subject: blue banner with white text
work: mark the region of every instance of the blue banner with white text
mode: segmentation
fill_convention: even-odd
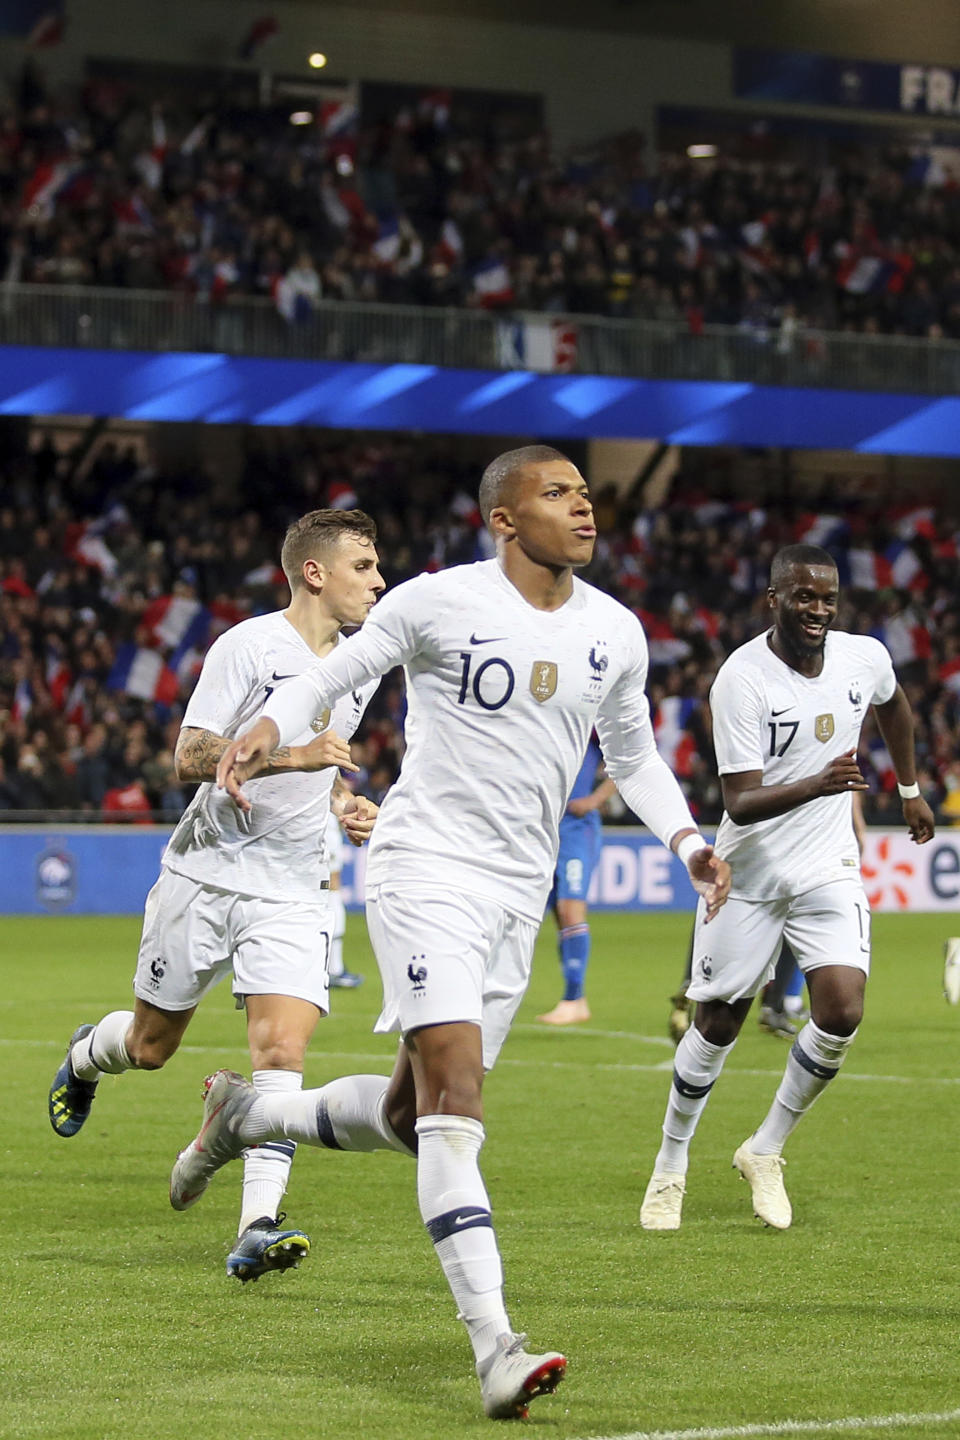
[[[160,858],[170,831],[164,827],[132,826],[57,828],[0,826],[0,915],[138,915],[159,872]],[[868,830],[863,859],[863,880],[874,911],[923,912],[960,910],[960,830],[943,832],[932,843],[919,849],[911,844],[905,831]],[[590,908],[596,911],[662,912],[692,910],[695,896],[683,865],[645,830],[611,827],[605,829],[600,857],[589,893]],[[366,851],[347,846],[341,883],[348,910],[361,910]]]

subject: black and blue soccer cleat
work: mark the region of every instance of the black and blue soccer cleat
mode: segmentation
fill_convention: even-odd
[[[93,1031],[95,1027],[90,1024],[83,1024],[77,1028],[71,1037],[64,1060],[53,1079],[48,1098],[48,1111],[51,1125],[56,1133],[66,1138],[72,1137],[81,1129],[87,1118],[95,1095],[98,1082],[82,1080],[75,1075],[70,1062],[70,1053],[75,1044]]]
[[[253,1280],[270,1271],[297,1268],[310,1250],[310,1239],[299,1229],[280,1229],[285,1217],[282,1213],[275,1219],[263,1216],[246,1227],[226,1261],[227,1275],[235,1277],[243,1283]]]

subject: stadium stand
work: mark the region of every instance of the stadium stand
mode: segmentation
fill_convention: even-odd
[[[182,709],[206,647],[217,633],[245,616],[284,605],[287,591],[275,561],[287,520],[316,505],[360,506],[377,517],[388,583],[489,553],[475,501],[477,466],[444,439],[249,431],[238,470],[172,470],[106,440],[90,464],[78,467],[49,441],[0,456],[0,809],[20,814],[53,808],[134,819],[178,815],[188,797],[173,774],[172,755]],[[705,700],[715,671],[730,650],[761,628],[768,562],[777,546],[799,538],[827,545],[838,560],[845,591],[841,627],[880,635],[891,650],[916,714],[921,782],[931,803],[950,818],[960,797],[960,522],[914,500],[899,507],[855,497],[817,511],[730,492],[709,451],[687,451],[668,497],[654,510],[609,488],[596,496],[601,538],[589,577],[639,612],[651,643],[651,691],[658,741],[705,823],[718,818],[720,804]],[[398,680],[381,687],[355,746],[368,794],[381,795],[395,775],[402,744],[403,689]],[[894,816],[895,781],[890,761],[875,732],[866,731],[869,819],[880,822]]]
[[[307,324],[317,299],[514,309],[678,322],[696,334],[707,324],[730,324],[793,348],[806,329],[960,339],[960,192],[954,175],[903,148],[849,146],[833,165],[727,157],[702,162],[666,153],[650,168],[642,136],[629,134],[563,155],[554,153],[546,135],[461,132],[447,92],[435,92],[370,124],[318,111],[311,124],[291,126],[288,114],[224,104],[195,111],[148,102],[132,85],[91,80],[74,101],[48,98],[35,71],[27,71],[0,122],[0,273],[6,282],[175,290],[228,312],[232,298],[247,295],[272,296],[286,324]]]

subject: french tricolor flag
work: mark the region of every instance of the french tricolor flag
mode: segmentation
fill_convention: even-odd
[[[908,613],[901,613],[885,621],[874,634],[884,643],[890,654],[895,667],[907,665],[917,660],[929,658],[932,649],[930,633],[925,626],[918,624]]]
[[[853,547],[847,553],[846,558],[847,564],[841,576],[844,583],[855,589],[873,591],[891,586],[892,582],[889,563],[884,556],[865,548]]]
[[[473,273],[473,285],[475,293],[479,296],[482,305],[489,307],[510,303],[513,299],[512,280],[508,268],[502,259],[492,257],[478,264]]]
[[[179,688],[178,676],[164,662],[162,657],[157,651],[144,648],[133,643],[128,643],[118,648],[114,663],[107,680],[108,689],[121,691],[141,699],[169,705],[176,700]]]
[[[653,717],[653,725],[657,747],[662,758],[675,773],[684,774],[689,772],[689,763],[695,748],[692,737],[686,733],[686,727],[695,707],[695,699],[669,695],[656,706]]]
[[[32,687],[29,680],[22,677],[17,683],[14,691],[11,714],[14,721],[26,720],[33,706],[34,696]]]
[[[928,578],[923,570],[922,563],[913,548],[906,541],[895,541],[886,548],[883,556],[889,567],[890,579],[889,583],[898,588],[916,591],[922,590],[928,585]]]
[[[797,542],[825,547],[841,542],[848,532],[847,522],[841,517],[836,515],[807,513],[801,516],[796,524],[795,537]]]
[[[935,520],[935,513],[932,507],[923,507],[910,510],[900,515],[896,522],[896,531],[898,538],[905,541],[916,538],[934,539],[936,533]]]
[[[211,617],[206,608],[197,600],[182,596],[164,595],[151,602],[143,612],[141,625],[149,644],[180,652],[204,646],[209,632]],[[171,665],[175,668],[176,663],[171,656]]]
[[[73,181],[82,172],[83,166],[77,161],[62,160],[57,162],[45,162],[38,165],[23,191],[21,207],[25,211],[48,218],[52,215],[55,201],[66,193]]]

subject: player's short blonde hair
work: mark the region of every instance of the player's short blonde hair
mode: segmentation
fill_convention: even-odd
[[[307,513],[291,524],[286,532],[281,551],[281,565],[292,592],[303,585],[303,565],[310,558],[322,563],[329,560],[343,538],[354,535],[375,545],[377,532],[374,520],[361,510],[319,509]]]

